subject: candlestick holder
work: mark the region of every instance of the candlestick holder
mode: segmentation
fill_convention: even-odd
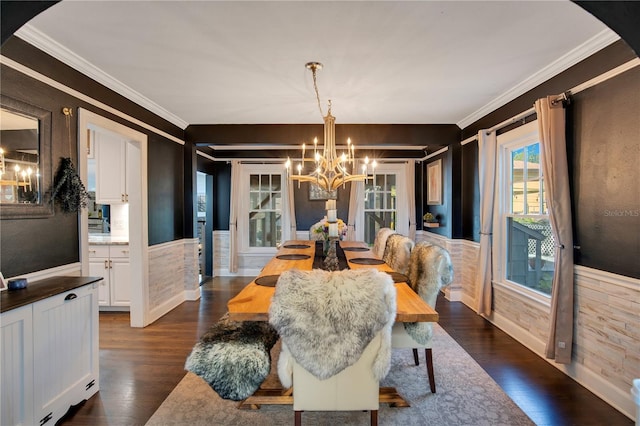
[[[330,237],[328,240],[329,247],[325,258],[323,262],[323,269],[329,271],[335,271],[339,270],[339,262],[337,256],[337,252],[336,245],[339,238],[337,237]]]

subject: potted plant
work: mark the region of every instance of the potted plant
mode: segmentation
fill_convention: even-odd
[[[424,221],[424,226],[427,227],[439,227],[439,224],[437,219],[432,213],[428,212],[426,213],[425,213],[423,217]]]

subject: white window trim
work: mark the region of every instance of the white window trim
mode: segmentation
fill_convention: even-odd
[[[407,163],[381,163],[376,168],[376,175],[381,174],[395,174],[396,178],[396,201],[397,205],[396,220],[396,232],[403,235],[408,235],[409,227],[408,196],[407,191],[403,191],[402,188],[406,188],[406,171]],[[363,208],[361,214],[357,216],[356,224],[356,228],[364,229],[364,225],[365,209]],[[364,203],[364,199],[360,202]]]
[[[513,130],[497,136],[496,165],[496,177],[494,191],[496,195],[494,202],[493,240],[492,245],[493,260],[492,281],[494,285],[510,289],[518,298],[532,300],[546,306],[550,306],[550,296],[513,282],[507,279],[505,269],[506,265],[507,233],[505,217],[511,214],[507,212],[510,201],[508,191],[504,191],[505,183],[510,181],[509,169],[506,165],[505,157],[509,151],[515,147],[539,142],[538,126],[537,119]]]
[[[277,164],[241,164],[240,185],[242,196],[240,197],[238,217],[238,243],[239,241],[238,253],[246,255],[256,255],[267,254],[274,255],[277,251],[277,247],[250,247],[249,242],[249,224],[248,220],[250,207],[249,202],[249,182],[251,174],[260,174],[281,175],[282,189],[282,229],[289,229],[290,225],[290,220],[288,211],[284,207],[286,204],[285,200],[289,195],[287,190],[289,185],[285,185],[286,171],[281,163]]]

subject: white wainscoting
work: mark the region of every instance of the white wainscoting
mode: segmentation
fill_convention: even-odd
[[[213,276],[240,276],[253,277],[257,276],[266,264],[276,254],[275,250],[271,253],[239,253],[238,258],[238,271],[234,273],[229,272],[229,242],[230,236],[229,231],[223,230],[213,231]]]
[[[573,361],[568,365],[549,362],[628,417],[634,419],[636,406],[630,395],[632,379],[640,376],[640,280],[581,266],[574,266],[575,297],[575,321]],[[549,304],[527,296],[526,292],[520,292],[510,287],[494,284],[493,311],[488,320],[544,359],[549,323]],[[479,244],[471,241],[451,240],[432,233],[417,231],[416,240],[440,245],[448,250],[459,246],[461,250],[450,250],[454,264],[454,272],[460,280],[459,284],[460,300],[472,309],[476,310],[475,282]]]
[[[149,247],[149,323],[153,322],[167,313],[186,300],[196,300],[199,296],[199,288],[197,254],[197,239],[183,239],[156,245]],[[192,254],[194,243],[196,252]]]
[[[416,231],[416,243],[421,242],[427,242],[445,248],[449,253],[453,264],[454,272],[453,282],[442,290],[447,300],[454,301],[461,301],[462,297],[463,257],[463,245],[462,240],[454,240],[426,231]]]

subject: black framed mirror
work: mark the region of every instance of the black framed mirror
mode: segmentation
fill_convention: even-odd
[[[46,196],[52,185],[51,130],[52,113],[46,110],[6,96],[0,96],[0,218],[27,218],[44,217],[53,215],[53,205]]]

